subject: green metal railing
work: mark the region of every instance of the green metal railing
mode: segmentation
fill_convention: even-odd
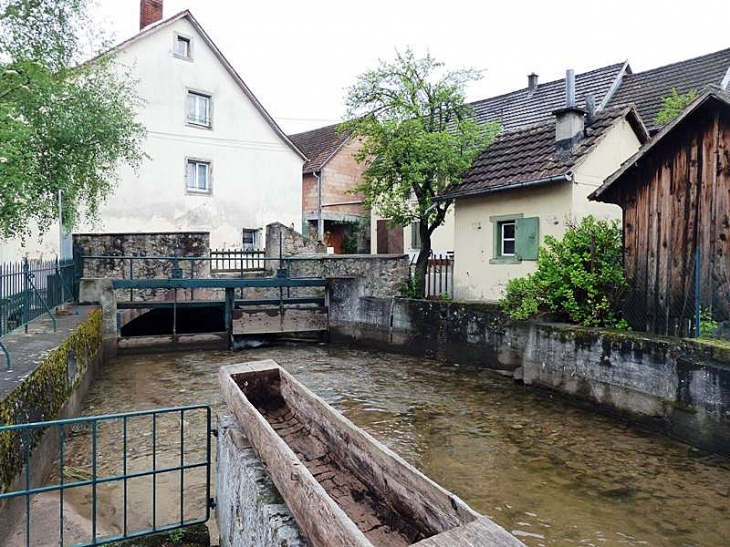
[[[0,502],[16,498],[25,498],[25,546],[30,547],[32,536],[32,497],[39,494],[59,492],[59,531],[58,546],[64,547],[64,493],[71,489],[91,487],[91,536],[88,541],[76,543],[75,547],[103,545],[183,528],[207,522],[214,504],[211,495],[211,435],[215,433],[211,425],[211,408],[205,404],[144,411],[5,426],[0,427],[0,439],[22,454],[24,487],[17,491],[0,493]],[[59,439],[58,466],[60,479],[58,484],[31,487],[31,453],[43,436],[51,427],[57,430]],[[76,429],[88,426],[91,437],[91,478],[83,480],[66,481],[67,456],[66,445],[71,427]],[[107,537],[99,537],[99,486],[121,483],[123,507],[121,533]],[[99,423],[121,421],[121,474],[101,475],[99,469]],[[151,477],[152,483],[151,515],[152,527],[134,531],[128,517],[130,480]],[[130,470],[130,455],[139,460],[139,453],[130,454],[130,422],[144,418],[151,418],[152,460],[151,469]],[[175,522],[160,524],[157,519],[158,499],[157,476],[174,472],[179,472],[179,511]],[[179,429],[176,433],[179,446],[178,465],[159,467],[158,419],[164,415],[179,415]],[[185,518],[185,472],[204,468],[206,484],[204,504],[204,513],[194,518]],[[194,413],[203,413],[205,425],[205,458],[201,461],[185,462],[186,442],[186,417]]]
[[[73,260],[32,261],[27,258],[19,262],[0,264],[0,350],[4,354],[8,370],[11,368],[11,357],[2,340],[5,335],[23,327],[27,334],[30,322],[44,315],[48,315],[51,319],[55,333],[56,327],[56,320],[52,312],[53,308],[76,298],[76,269]]]

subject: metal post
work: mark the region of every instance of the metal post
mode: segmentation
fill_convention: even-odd
[[[30,286],[29,288],[30,278],[29,265],[27,256],[24,257],[22,266],[23,270],[23,314],[24,330],[27,335],[28,332],[28,325],[30,317]]]
[[[699,338],[701,334],[700,324],[701,320],[701,250],[698,243],[696,251],[695,266],[695,315],[694,336]]]
[[[235,306],[235,288],[225,288],[225,299],[224,318],[226,329],[228,332],[228,341],[229,349],[232,348],[233,333],[232,322],[232,313]]]
[[[172,338],[173,349],[177,348],[176,347],[177,335],[177,294],[178,288],[173,289],[174,294],[173,307],[173,319],[172,332],[173,340]]]

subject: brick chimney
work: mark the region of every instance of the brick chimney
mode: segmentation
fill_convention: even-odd
[[[576,106],[575,99],[575,77],[573,69],[566,72],[566,99],[564,107],[553,112],[556,118],[556,131],[555,135],[556,151],[560,153],[568,153],[572,152],[574,145],[581,141],[584,135],[586,111]]]
[[[162,20],[163,16],[163,0],[141,0],[140,5],[140,30],[152,24]]]
[[[536,73],[532,73],[528,75],[528,89],[531,93],[534,92],[538,85],[538,76]]]

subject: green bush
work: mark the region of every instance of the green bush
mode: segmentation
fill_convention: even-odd
[[[590,326],[601,326],[627,328],[627,324],[620,317],[620,308],[628,286],[622,264],[622,237],[620,224],[616,221],[600,221],[589,215],[578,224],[570,223],[561,241],[548,235],[538,252],[537,271],[525,277],[512,279],[508,283],[501,305],[511,319],[526,320],[541,314],[551,314],[554,319]]]

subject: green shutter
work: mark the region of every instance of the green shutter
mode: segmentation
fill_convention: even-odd
[[[536,260],[538,256],[539,234],[539,217],[532,217],[528,218],[521,218],[515,219],[516,227],[516,238],[515,253],[517,257],[523,260]]]

